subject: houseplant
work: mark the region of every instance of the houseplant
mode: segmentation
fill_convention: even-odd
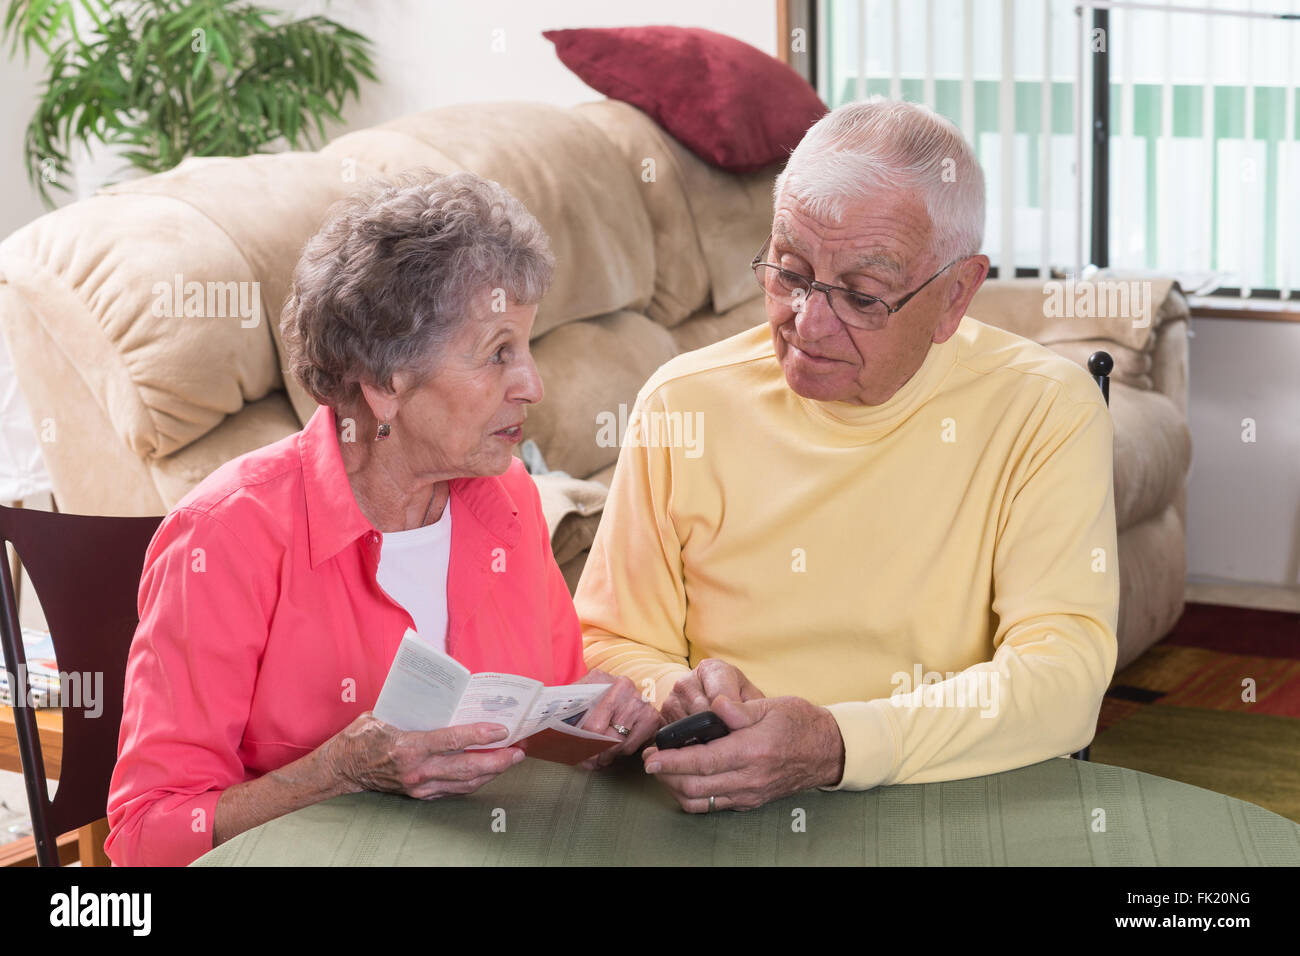
[[[374,80],[369,39],[324,16],[287,19],[281,14],[240,0],[10,0],[2,29],[13,55],[20,40],[26,57],[34,44],[48,57],[48,68],[35,113],[28,124],[24,147],[27,172],[48,207],[53,205],[50,187],[67,191],[71,145],[99,143],[117,150],[130,165],[150,174],[171,168],[187,156],[245,155],[284,145],[312,147],[311,125],[324,140],[326,117],[339,122],[346,95],[359,96],[358,77]]]

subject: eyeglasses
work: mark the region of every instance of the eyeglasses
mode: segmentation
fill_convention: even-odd
[[[966,255],[952,261],[891,307],[878,297],[816,281],[763,260],[771,241],[770,234],[762,248],[752,261],[751,266],[760,285],[768,296],[779,305],[799,311],[803,309],[815,289],[825,294],[833,314],[846,325],[862,330],[874,331],[884,327],[890,316],[900,310],[927,285],[953,265],[972,256]]]

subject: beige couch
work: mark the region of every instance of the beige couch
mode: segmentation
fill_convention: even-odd
[[[314,409],[313,401],[283,374],[277,321],[297,254],[331,204],[372,174],[390,174],[417,165],[448,172],[466,169],[500,182],[529,207],[550,234],[558,264],[552,289],[539,309],[532,345],[548,396],[528,417],[525,436],[536,440],[550,467],[607,484],[618,452],[597,421],[602,413],[616,420],[654,369],[674,355],[735,333],[766,318],[748,263],[769,232],[774,168],[753,175],[733,176],[704,164],[631,106],[607,100],[565,109],[525,102],[440,108],[342,136],[315,153],[190,160],[171,172],[122,185],[38,219],[0,244],[0,321],[44,449],[59,505],[68,512],[114,514],[161,514],[220,463],[297,430]],[[1040,290],[993,284],[978,298],[973,315],[1065,349],[1086,335],[1126,348],[1114,396],[1124,598],[1121,616],[1121,664],[1163,634],[1181,609],[1184,560],[1181,488],[1186,469],[1184,304],[1175,289],[1166,294],[1158,322],[1142,341],[1116,341],[1093,323],[1054,331],[1043,323]],[[251,315],[160,316],[158,303],[191,283],[257,283],[260,309]],[[578,512],[552,523],[556,554],[573,586],[599,515],[599,496],[577,494]]]

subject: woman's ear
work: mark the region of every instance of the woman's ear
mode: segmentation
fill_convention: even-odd
[[[395,416],[400,405],[398,398],[397,381],[398,376],[394,376],[393,388],[387,388],[377,385],[363,382],[359,385],[363,402],[377,421],[382,422],[391,421]]]

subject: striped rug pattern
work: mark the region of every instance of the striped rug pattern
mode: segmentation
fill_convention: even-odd
[[[1173,631],[1116,676],[1103,701],[1091,754],[1093,760],[1163,776],[1249,801],[1300,823],[1300,614],[1189,603]]]

